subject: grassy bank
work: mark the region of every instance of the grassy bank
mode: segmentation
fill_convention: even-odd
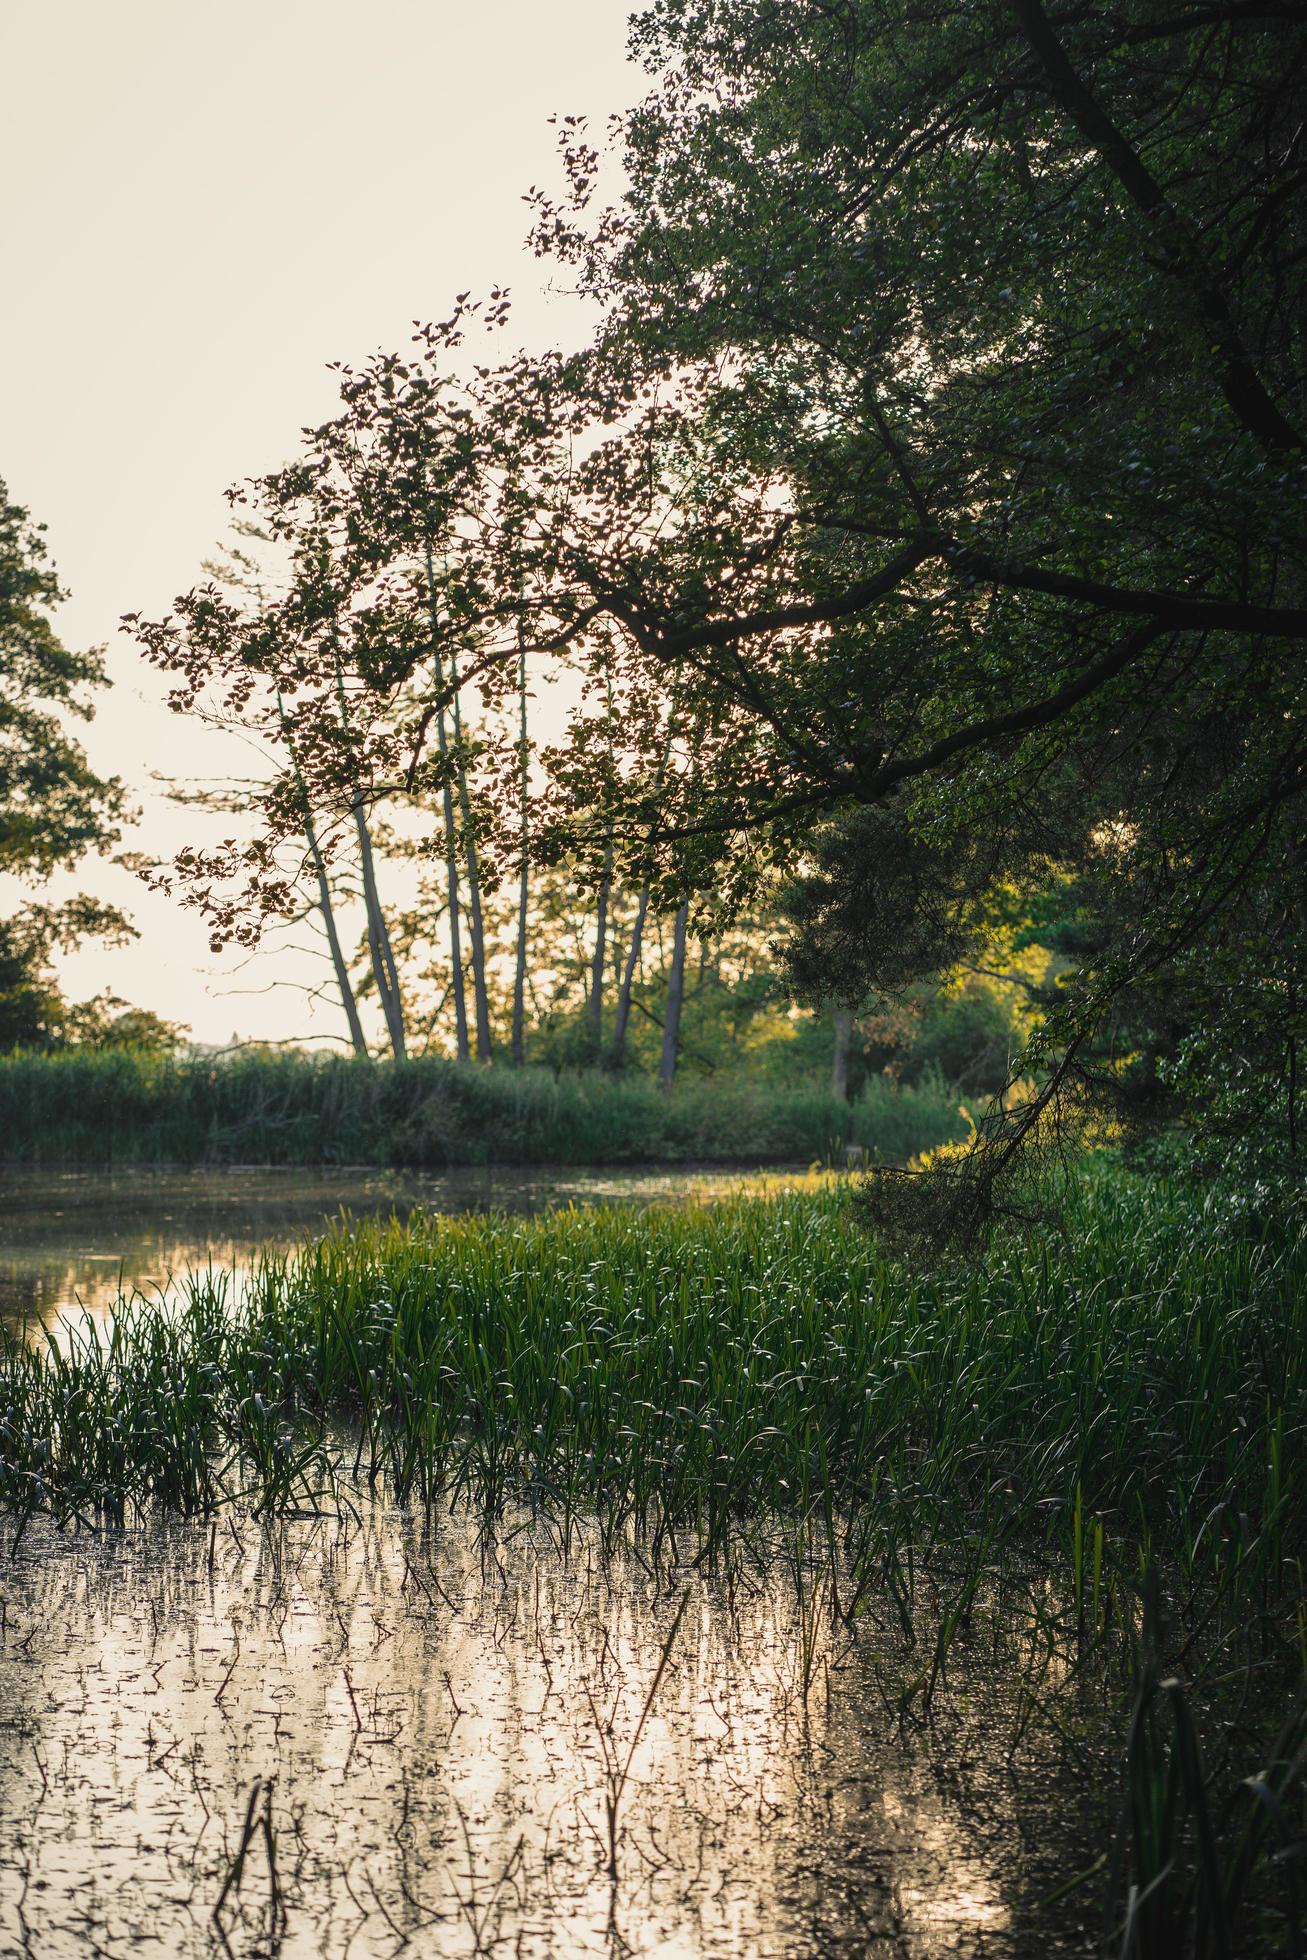
[[[936,1082],[903,1091],[878,1078],[853,1105],[803,1083],[782,1088],[752,1079],[690,1079],[663,1095],[649,1079],[463,1066],[428,1057],[400,1064],[298,1055],[239,1054],[216,1062],[140,1051],[72,1051],[51,1055],[17,1055],[0,1059],[0,1162],[105,1165],[139,1163],[382,1164],[431,1168],[491,1163],[769,1162],[828,1159],[852,1143],[891,1163],[966,1132],[957,1093]]]

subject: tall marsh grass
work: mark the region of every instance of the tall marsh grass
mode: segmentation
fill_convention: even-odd
[[[1061,1238],[1009,1239],[979,1265],[914,1275],[850,1222],[843,1192],[831,1180],[784,1196],[662,1209],[572,1209],[530,1219],[470,1216],[344,1227],[293,1255],[265,1255],[236,1306],[223,1275],[197,1277],[173,1308],[125,1302],[107,1330],[88,1321],[70,1343],[36,1350],[11,1337],[0,1351],[0,1496],[9,1507],[124,1514],[156,1500],[188,1512],[222,1505],[245,1473],[329,1454],[332,1423],[348,1421],[361,1477],[423,1502],[462,1493],[493,1509],[509,1498],[604,1515],[615,1532],[682,1533],[711,1546],[742,1516],[840,1511],[866,1542],[1033,1539],[1066,1562],[1083,1616],[1103,1616],[1112,1576],[1163,1548],[1184,1573],[1234,1569],[1277,1591],[1301,1550],[1303,1443],[1307,1414],[1307,1228],[1232,1217],[1175,1189],[1099,1170],[1085,1179]]]
[[[957,1094],[937,1079],[903,1090],[877,1078],[852,1105],[807,1082],[781,1087],[750,1078],[687,1078],[665,1095],[647,1078],[461,1066],[433,1057],[398,1063],[258,1052],[211,1060],[129,1049],[0,1057],[0,1162],[102,1165],[133,1163],[381,1164],[436,1167],[475,1164],[595,1163],[717,1161],[757,1163],[837,1158],[853,1143],[879,1161],[898,1162],[967,1132]]]

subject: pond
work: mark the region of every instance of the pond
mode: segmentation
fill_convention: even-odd
[[[728,1569],[702,1567],[687,1544],[651,1567],[641,1545],[601,1546],[593,1527],[571,1517],[565,1538],[538,1517],[412,1512],[355,1489],[336,1515],[257,1522],[235,1508],[214,1520],[60,1532],[42,1518],[0,1534],[0,1954],[75,1960],[86,1954],[368,1960],[394,1955],[660,1956],[660,1960],[809,1960],[864,1954],[904,1960],[1088,1955],[1097,1950],[1098,1887],[1065,1888],[1110,1842],[1119,1725],[1101,1698],[1072,1678],[1046,1722],[1041,1691],[1064,1671],[1039,1573],[977,1603],[930,1693],[922,1694],[946,1571],[920,1575],[919,1629],[884,1601],[845,1621],[837,1562],[799,1538],[750,1543]],[[292,1244],[343,1211],[359,1215],[715,1197],[745,1180],[724,1171],[408,1174],[254,1171],[5,1174],[0,1234],[0,1297],[9,1320],[52,1326],[77,1303],[109,1313],[122,1286],[151,1290],[208,1261],[238,1271],[258,1243]]]
[[[981,1623],[927,1720],[901,1706],[902,1683],[920,1664],[886,1628],[842,1629],[826,1611],[827,1593],[783,1557],[730,1579],[604,1555],[580,1533],[564,1551],[526,1520],[488,1540],[465,1519],[419,1519],[372,1506],[357,1519],[258,1525],[242,1519],[90,1537],[33,1524],[5,1563],[0,1677],[0,1952],[63,1960],[87,1954],[386,1956],[398,1953],[653,1956],[678,1960],[1059,1956],[1093,1952],[1094,1896],[1043,1906],[1099,1850],[1105,1825],[1085,1793],[1110,1781],[1092,1743],[1094,1711],[1064,1699],[1056,1731],[1030,1724],[1012,1649],[998,1668]]]
[[[523,1213],[574,1203],[658,1203],[689,1196],[708,1198],[745,1185],[771,1188],[800,1172],[756,1174],[717,1169],[466,1169],[437,1174],[379,1169],[335,1170],[256,1168],[222,1170],[134,1168],[111,1172],[0,1168],[0,1320],[48,1326],[79,1305],[98,1313],[109,1311],[122,1289],[153,1293],[189,1271],[212,1266],[238,1270],[260,1244],[283,1248],[321,1232],[344,1211],[358,1217],[406,1217],[418,1206],[437,1213],[492,1209]]]

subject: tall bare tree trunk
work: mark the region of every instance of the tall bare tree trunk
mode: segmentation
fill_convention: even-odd
[[[368,1058],[368,1049],[347,964],[344,957],[334,915],[334,906],[323,857],[311,818],[305,817],[305,834],[314,866],[318,892],[319,909],[322,915],[336,983],[346,1018],[353,1051],[357,1057]]]
[[[613,868],[613,845],[610,838],[606,848],[603,871],[597,894],[595,947],[591,963],[590,987],[587,1008],[595,1060],[600,1060],[602,1045],[603,1002],[606,961],[607,937]]]
[[[634,979],[639,967],[644,932],[650,900],[650,883],[647,877],[641,887],[616,1008],[613,1039],[610,1055],[610,1066],[620,1071],[624,1064],[626,1039],[629,1022]],[[656,773],[654,791],[656,797],[661,790],[673,741],[676,702],[674,693],[669,705],[665,738]]]
[[[512,1018],[511,1057],[514,1067],[523,1067],[525,1060],[525,1016],[529,883],[529,758],[525,644],[520,640],[519,653],[519,782],[520,804],[520,855],[516,955]]]
[[[613,1038],[610,1054],[610,1066],[619,1070],[624,1064],[626,1035],[629,1022],[634,978],[639,966],[643,935],[650,899],[650,888],[647,881],[640,891],[616,1007]]]
[[[352,801],[359,846],[371,960],[394,1058],[404,1060],[406,1047],[402,1005],[396,969],[388,929],[379,899],[372,848],[362,798],[356,796]]]
[[[324,860],[311,814],[307,789],[282,697],[278,691],[277,704],[282,736],[285,741],[302,806],[305,837],[314,867],[318,893],[318,907],[323,919],[335,980],[345,1014],[353,1051],[356,1056],[366,1058],[368,1050],[355,994],[342,948],[334,914],[334,904]]]
[[[670,1088],[676,1073],[679,1045],[679,1032],[683,1002],[688,918],[688,899],[678,909],[674,921],[672,958],[669,978],[659,1079],[660,1087],[665,1090]]]
[[[832,1059],[831,1090],[833,1096],[842,1100],[848,1100],[848,1065],[853,1023],[853,1011],[850,1007],[836,1004],[831,1008],[834,1031],[834,1043]]]
[[[365,800],[360,791],[350,797],[350,807],[355,823],[365,904],[370,959],[393,1056],[398,1060],[403,1059],[406,1051],[402,1004],[389,932],[379,898],[371,840],[367,824]],[[332,634],[339,710],[343,732],[349,732],[348,706],[338,639]]]
[[[467,775],[460,755],[456,773],[460,806],[465,835],[476,1032],[477,1059],[487,1063],[492,1057],[479,867]],[[462,735],[458,672],[455,648],[451,644],[449,661],[452,716],[456,745],[461,749]]]
[[[455,1011],[457,1060],[466,1063],[470,1058],[465,982],[462,959],[459,908],[459,883],[453,797],[448,770],[448,736],[443,706],[439,704],[445,685],[439,646],[439,624],[435,591],[432,549],[429,541],[425,551],[432,660],[437,702],[436,720],[438,752],[446,768],[442,796],[442,816],[444,828],[451,959],[451,985]]]
[[[466,987],[461,942],[459,877],[452,787],[447,777],[442,791],[442,813],[446,844],[446,871],[451,962],[451,988],[454,998],[457,1059],[462,1063],[470,1060],[470,1046],[466,999]],[[448,739],[443,709],[437,709],[437,734],[439,751],[443,760],[448,758]]]
[[[614,862],[614,842],[611,828],[606,839],[602,871],[596,898],[596,928],[587,1005],[593,1060],[597,1064],[602,1060],[603,1007],[607,960],[607,945]],[[614,706],[611,659],[606,656],[604,666],[608,752],[610,779],[615,775]]]

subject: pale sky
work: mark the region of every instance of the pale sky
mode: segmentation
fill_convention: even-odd
[[[555,274],[525,251],[528,186],[559,186],[551,113],[604,116],[631,103],[648,83],[626,60],[626,0],[220,0],[0,0],[0,164],[9,193],[4,228],[9,287],[0,324],[0,479],[46,528],[52,556],[71,597],[55,624],[70,645],[106,644],[113,683],[84,739],[97,767],[123,777],[146,810],[128,844],[160,856],[185,839],[197,819],[163,801],[147,772],[200,777],[247,771],[237,747],[182,722],[163,707],[164,685],[116,629],[123,612],[162,613],[195,579],[225,529],[224,488],[293,454],[300,426],[327,418],[336,397],[326,363],[404,346],[414,318],[442,317],[455,292],[504,284],[514,292],[511,345],[569,341],[584,329],[576,302],[545,289]],[[143,937],[124,952],[83,951],[64,965],[67,989],[79,998],[103,987],[191,1026],[197,1038],[284,1037],[337,1025],[330,1012],[307,1024],[297,993],[225,994],[232,985],[263,987],[286,965],[224,979],[199,919],[114,867],[89,862],[53,890],[89,889],[131,911]],[[4,880],[0,904],[19,894]]]

